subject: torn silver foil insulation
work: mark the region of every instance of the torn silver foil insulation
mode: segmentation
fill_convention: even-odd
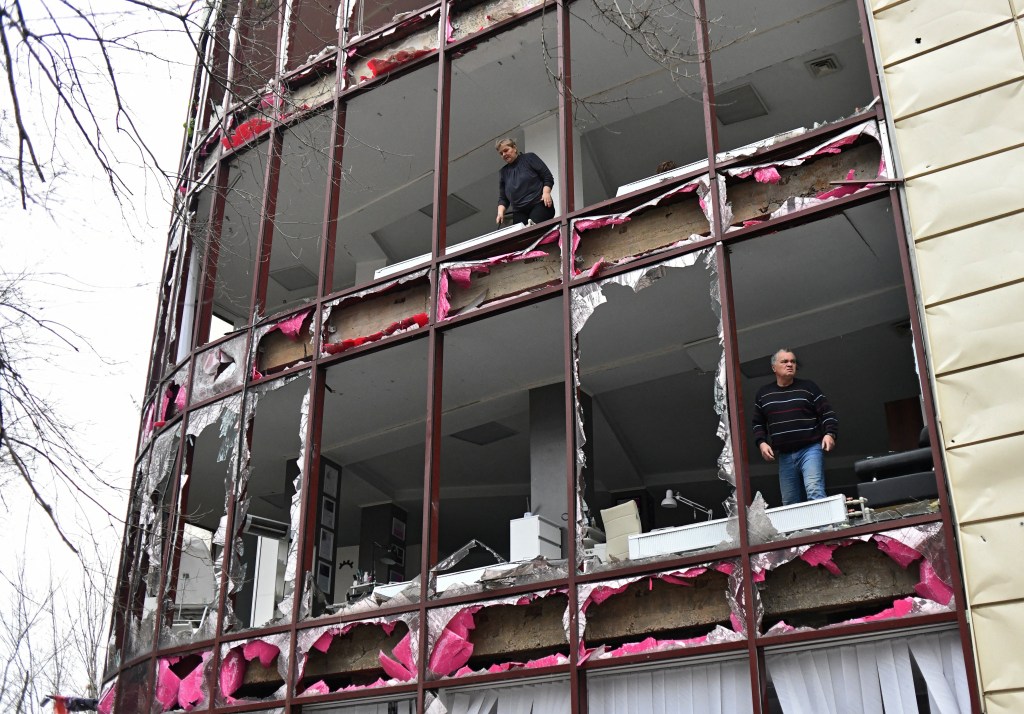
[[[876,614],[818,628],[823,629],[863,622],[915,616],[916,615],[949,612],[955,608],[952,591],[950,566],[941,523],[931,523],[922,525],[869,534],[839,538],[828,542],[805,545],[751,555],[751,568],[755,584],[763,582],[766,573],[801,557],[810,564],[838,570],[831,560],[831,554],[835,549],[858,541],[866,543],[872,542],[883,552],[905,568],[912,562],[921,561],[921,581],[915,589],[920,597],[909,597],[895,600],[892,606]],[[807,627],[795,628],[780,621],[763,634],[772,635],[798,631],[809,631],[815,629]],[[756,617],[759,632],[763,626],[764,607],[756,586],[754,590]]]
[[[485,544],[476,540],[471,540],[431,569],[428,576],[428,593],[432,596],[453,596],[484,592],[495,589],[543,582],[568,577],[568,563],[563,560],[551,560],[541,557],[518,563],[508,563],[502,556]],[[469,554],[476,546],[486,550],[495,558],[496,564],[483,570],[471,581],[455,582],[446,586],[438,586],[437,575],[451,570]]]
[[[357,627],[379,627],[389,636],[397,623],[404,623],[407,633],[390,652],[378,651],[378,659],[383,675],[374,682],[366,685],[351,685],[334,691],[348,691],[370,689],[409,683],[417,679],[418,666],[416,662],[419,650],[420,622],[418,611],[370,619],[323,626],[298,631],[296,649],[298,681],[306,678],[305,668],[310,652],[315,649],[323,653],[328,652],[334,639],[342,637]],[[322,679],[307,686],[299,696],[325,694],[333,691]]]
[[[189,414],[186,429],[186,439],[197,440],[207,428],[216,426],[218,443],[216,461],[226,464],[224,479],[224,503],[218,528],[212,537],[212,544],[217,547],[217,555],[213,562],[214,597],[197,627],[189,631],[174,629],[161,623],[160,648],[172,647],[198,640],[212,639],[217,630],[217,590],[222,577],[226,521],[226,515],[238,462],[238,426],[241,414],[242,394],[237,393]],[[187,505],[184,501],[191,474],[183,468],[179,483],[177,509],[171,531],[178,533],[185,526],[179,521],[187,515],[184,511]],[[174,611],[173,593],[177,584],[168,576],[163,595],[165,613]],[[226,609],[226,617],[230,617],[230,612]]]
[[[718,475],[735,489],[735,468],[731,442],[731,431],[728,407],[721,299],[714,248],[704,248],[660,263],[624,273],[575,288],[571,292],[572,367],[574,384],[580,389],[580,357],[579,336],[589,318],[607,299],[603,288],[612,283],[628,287],[637,292],[653,284],[670,270],[701,265],[709,275],[709,291],[712,307],[718,319],[718,341],[722,353],[717,366],[713,398],[714,408],[720,419],[716,432],[723,445],[718,461]],[[584,448],[586,442],[582,405],[576,392],[574,396],[576,451],[576,525],[577,553],[583,553],[582,544],[589,524],[585,515],[589,510],[583,500],[585,485],[582,481],[586,460]],[[735,526],[729,532],[732,542],[738,542]],[[731,496],[726,505],[727,510],[734,507],[735,496]],[[596,564],[584,561],[584,570],[592,570]]]
[[[580,585],[577,590],[577,624],[579,635],[581,662],[590,659],[608,659],[642,652],[689,648],[742,640],[746,638],[745,627],[745,612],[742,606],[742,570],[737,560],[728,560],[683,567],[652,574],[635,575],[623,578]],[[585,633],[587,621],[586,610],[593,605],[598,605],[606,599],[620,593],[633,584],[641,581],[657,579],[683,586],[678,581],[699,576],[711,568],[728,575],[728,585],[723,595],[729,606],[731,629],[718,625],[706,635],[686,640],[658,640],[651,637],[613,649],[602,645],[594,648],[587,648],[585,641]],[[569,620],[567,612],[564,623],[568,632]]]
[[[277,604],[276,612],[278,619],[291,620],[296,587],[299,555],[299,528],[302,521],[302,497],[305,479],[306,437],[308,430],[310,399],[310,393],[308,389],[303,398],[300,410],[300,418],[299,437],[301,446],[297,459],[298,470],[293,483],[293,493],[289,509],[289,540],[283,587],[283,596]],[[309,587],[306,587],[297,619],[301,620],[309,615],[312,593]],[[309,578],[307,583],[313,583],[315,579]]]

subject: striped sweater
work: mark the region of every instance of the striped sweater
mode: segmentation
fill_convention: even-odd
[[[758,389],[755,401],[753,416],[753,431],[756,444],[768,442],[776,452],[794,452],[820,440],[827,434],[838,437],[838,420],[826,397],[814,382],[796,378],[790,386],[780,387],[775,381]]]

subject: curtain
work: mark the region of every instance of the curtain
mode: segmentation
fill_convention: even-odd
[[[784,714],[919,714],[912,662],[917,665],[927,688],[932,714],[970,714],[967,678],[959,640],[955,632],[938,635],[924,635],[853,645],[770,656],[766,662]]]
[[[752,711],[752,704],[748,663],[744,661],[656,669],[603,676],[593,676],[587,680],[589,714],[735,714]]]
[[[370,703],[342,706],[323,711],[322,714],[389,714],[389,702],[376,702]],[[412,700],[397,701],[399,714],[411,714],[415,711],[414,704]]]
[[[570,710],[570,694],[567,682],[562,681],[513,686],[505,686],[484,690],[456,691],[450,695],[449,714],[563,714]]]

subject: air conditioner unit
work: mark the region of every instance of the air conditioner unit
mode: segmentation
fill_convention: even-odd
[[[278,540],[284,540],[289,536],[290,524],[262,517],[251,515],[247,515],[244,522],[243,533]]]

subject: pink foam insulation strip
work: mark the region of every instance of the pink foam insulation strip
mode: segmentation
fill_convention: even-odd
[[[559,654],[554,654],[541,658],[524,662],[513,661],[493,664],[483,670],[475,671],[465,666],[456,671],[454,676],[459,677],[471,674],[482,673],[498,673],[510,671],[516,669],[533,669],[556,666],[562,665],[568,663],[568,659],[565,655]]]
[[[181,385],[178,390],[174,403],[176,410],[180,412],[185,408],[187,401],[187,390],[185,386]]]
[[[430,656],[429,667],[431,671],[441,676],[448,676],[466,664],[471,656],[474,648],[473,644],[469,640],[469,633],[475,628],[474,615],[483,606],[474,606],[462,610],[451,619],[442,632]]]
[[[463,289],[469,288],[474,275],[488,275],[492,266],[548,257],[548,252],[537,249],[525,252],[516,252],[499,255],[481,261],[465,264],[458,264],[442,268],[439,286],[438,309],[438,319],[443,320],[447,318],[450,311],[450,284],[453,283]],[[549,244],[558,239],[558,231],[551,231],[537,245]]]
[[[165,658],[158,659],[158,668],[156,680],[156,686],[154,695],[156,700],[162,705],[164,711],[168,711],[177,707],[178,701],[178,692],[180,683],[180,679],[170,668],[172,662]]]
[[[920,572],[921,580],[915,587],[915,592],[922,597],[933,601],[945,606],[949,605],[953,597],[953,589],[939,578],[929,561],[925,560],[921,564]]]
[[[813,545],[800,555],[800,558],[812,566],[817,567],[822,566],[832,574],[838,576],[843,574],[832,559],[833,553],[836,549],[842,546],[849,545],[849,543],[845,542],[843,543],[821,543]]]
[[[270,667],[273,662],[280,652],[280,648],[275,645],[269,644],[261,640],[253,640],[245,644],[242,651],[244,658],[248,661],[258,659],[263,667]]]
[[[98,704],[97,712],[100,714],[111,714],[116,696],[117,684],[115,683],[102,696]]]
[[[229,651],[220,665],[219,678],[220,690],[230,704],[235,701],[233,695],[241,686],[247,667],[247,663],[240,649],[236,648]]]
[[[423,327],[429,323],[429,316],[425,313],[419,313],[392,323],[383,329],[368,335],[345,339],[335,343],[324,343],[323,350],[328,354],[336,354],[369,343],[377,341],[393,334]]]
[[[186,711],[191,711],[205,702],[205,695],[202,690],[205,673],[205,666],[213,654],[207,651],[202,657],[202,663],[181,679],[178,692],[178,702],[180,707]]]
[[[309,309],[277,323],[269,332],[276,330],[280,330],[284,335],[293,340],[298,340],[301,327],[306,318],[311,314],[312,309]]]
[[[268,130],[272,125],[271,121],[262,117],[255,117],[242,122],[229,137],[225,137],[221,139],[223,145],[226,150],[240,147]]]
[[[887,555],[900,565],[905,568],[923,556],[920,553],[909,546],[896,539],[883,535],[875,535],[873,538],[879,550]]]

